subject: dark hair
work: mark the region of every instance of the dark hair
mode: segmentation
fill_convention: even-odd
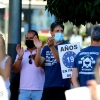
[[[100,41],[100,25],[96,25],[92,28],[91,35],[91,39],[95,41]]]
[[[33,32],[31,33],[35,33],[35,35],[39,38],[37,31],[33,30],[29,30],[28,33]]]
[[[64,31],[64,25],[60,22],[53,22],[51,25],[50,30],[53,31],[55,27],[59,26],[63,28]]]

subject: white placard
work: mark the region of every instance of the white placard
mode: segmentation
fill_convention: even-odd
[[[4,80],[2,76],[0,76],[0,100],[8,100],[8,94],[7,89],[6,89]]]
[[[61,69],[63,79],[67,78],[71,78],[72,76],[72,69],[74,61],[74,59],[76,55],[80,50],[80,44],[78,43],[72,43],[74,44],[69,44],[59,45],[58,48],[59,55],[60,59]]]
[[[80,88],[69,89],[71,90],[66,90],[65,93],[66,100],[92,100],[91,96],[91,92],[89,87],[78,87]],[[100,85],[97,85],[97,95],[99,99],[97,100],[100,100]]]

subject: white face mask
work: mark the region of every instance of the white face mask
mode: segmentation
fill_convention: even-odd
[[[60,32],[59,32],[55,33],[55,34],[54,38],[56,42],[59,42],[63,40],[64,38],[64,34]]]

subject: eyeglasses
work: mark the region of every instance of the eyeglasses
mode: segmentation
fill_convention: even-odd
[[[29,57],[29,64],[32,64],[31,54]]]

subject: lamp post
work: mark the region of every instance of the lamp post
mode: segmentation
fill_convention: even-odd
[[[21,44],[21,4],[22,0],[9,0],[9,24],[8,39],[8,53],[11,57],[13,62],[14,63],[16,56],[17,52],[16,54],[16,46],[17,44]],[[11,88],[10,86],[11,92],[11,96],[10,100],[18,100],[18,96],[19,82],[19,74],[16,74],[13,70],[12,68],[11,75]]]
[[[29,12],[28,21],[29,25],[28,26],[28,30],[32,29],[31,28],[31,0],[29,0]]]

